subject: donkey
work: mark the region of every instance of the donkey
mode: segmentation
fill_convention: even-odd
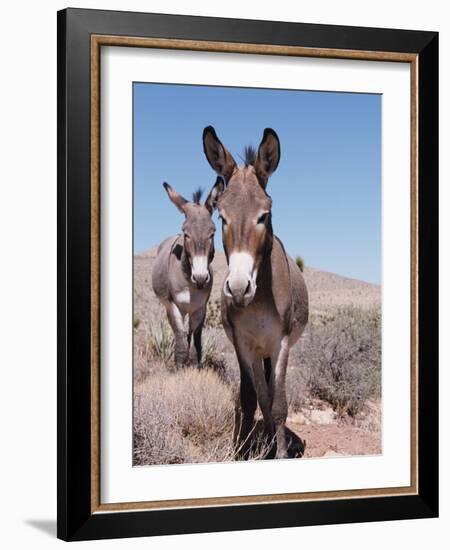
[[[166,309],[168,319],[175,336],[175,361],[177,368],[185,365],[189,362],[192,334],[199,367],[201,363],[202,353],[201,336],[206,313],[206,307],[212,289],[213,277],[210,264],[214,256],[214,240],[215,226],[211,218],[216,202],[216,196],[223,191],[223,180],[219,177],[204,204],[200,204],[201,192],[194,193],[192,203],[179,194],[167,183],[163,185],[170,199],[185,216],[185,220],[182,226],[182,233],[168,238],[159,245],[152,273],[152,284],[154,292]]]
[[[266,191],[269,176],[276,170],[280,157],[280,142],[274,130],[266,127],[258,152],[249,146],[245,150],[245,166],[238,166],[232,156],[219,140],[213,127],[207,126],[203,133],[204,152],[210,165],[225,182],[226,187],[218,180],[216,184],[216,204],[222,223],[223,246],[229,269],[222,288],[222,321],[226,334],[234,346],[240,369],[240,419],[236,423],[235,442],[245,458],[248,454],[257,403],[262,411],[265,433],[273,443],[270,455],[282,458],[288,457],[288,444],[285,424],[288,410],[285,384],[289,350],[300,337],[308,321],[308,294],[302,274],[296,264],[286,253],[282,243],[273,233],[271,215],[272,200]]]

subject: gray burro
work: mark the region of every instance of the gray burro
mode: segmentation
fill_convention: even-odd
[[[283,458],[297,456],[291,438],[292,433],[285,426],[288,409],[286,394],[286,373],[290,349],[300,337],[308,321],[308,294],[302,274],[296,264],[286,253],[282,243],[273,233],[271,217],[272,200],[266,192],[268,179],[278,166],[280,155],[280,143],[277,135],[272,129],[266,128],[260,145],[257,151],[250,147],[245,148],[245,166],[238,166],[229,152],[219,140],[213,127],[209,126],[203,132],[204,151],[210,165],[220,177],[211,192],[222,222],[223,245],[228,265],[228,272],[222,288],[222,322],[227,335],[234,346],[240,369],[240,408],[237,412],[235,435],[238,451],[247,457],[250,449],[256,409],[259,404],[263,417],[265,434],[271,443],[267,458]]]
[[[200,204],[200,193],[195,193],[193,201],[188,201],[178,193],[167,183],[163,184],[170,199],[185,216],[181,234],[170,237],[159,245],[152,273],[152,284],[154,292],[164,306],[175,337],[175,360],[177,368],[186,365],[189,361],[192,336],[199,365],[201,361],[202,351],[201,339],[207,304],[211,292],[213,277],[210,264],[214,256],[214,240],[215,226],[211,218],[215,205],[217,194],[221,192],[223,184],[221,177],[207,198],[204,204]]]

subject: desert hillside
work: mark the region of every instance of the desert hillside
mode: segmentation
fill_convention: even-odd
[[[345,277],[310,267],[306,267],[304,273],[309,295],[310,307],[311,314],[326,313],[330,307],[349,306],[354,306],[363,308],[381,305],[381,286]],[[154,260],[156,256],[157,247],[153,247],[148,251],[134,257],[134,276],[135,314],[141,318],[152,312],[154,307],[160,307],[151,289],[151,276]],[[226,258],[223,252],[216,252],[212,265],[214,274],[214,283],[211,301],[220,300],[220,290],[227,272]]]

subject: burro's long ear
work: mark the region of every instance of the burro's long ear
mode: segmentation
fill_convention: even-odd
[[[280,159],[280,144],[279,139],[275,131],[269,127],[264,130],[263,138],[259,147],[254,167],[255,167],[255,171],[259,181],[263,188],[267,186],[268,179],[272,173],[276,170]]]
[[[205,207],[210,211],[211,215],[217,206],[218,199],[224,190],[224,184],[222,176],[218,176],[215,183],[210,192],[205,202]]]
[[[170,199],[175,205],[182,213],[185,213],[184,207],[188,202],[187,200],[176,191],[166,182],[164,182],[163,185]]]
[[[231,176],[236,165],[235,160],[229,152],[223,145],[218,138],[213,126],[207,126],[203,132],[203,146],[206,157],[213,170],[228,181]]]

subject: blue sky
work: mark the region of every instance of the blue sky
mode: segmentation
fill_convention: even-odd
[[[187,198],[200,185],[207,193],[215,181],[215,175],[204,156],[202,144],[202,131],[205,126],[213,124],[220,139],[240,165],[239,155],[246,144],[259,145],[265,127],[272,127],[278,134],[281,144],[281,159],[278,168],[269,181],[267,189],[273,200],[273,227],[291,256],[302,255],[307,265],[370,282],[381,283],[381,95],[199,86],[134,83],[134,252],[140,253],[154,246],[168,236],[178,233],[184,218],[169,200],[161,184],[166,181]],[[221,233],[219,229],[216,234],[216,248],[222,250]]]

